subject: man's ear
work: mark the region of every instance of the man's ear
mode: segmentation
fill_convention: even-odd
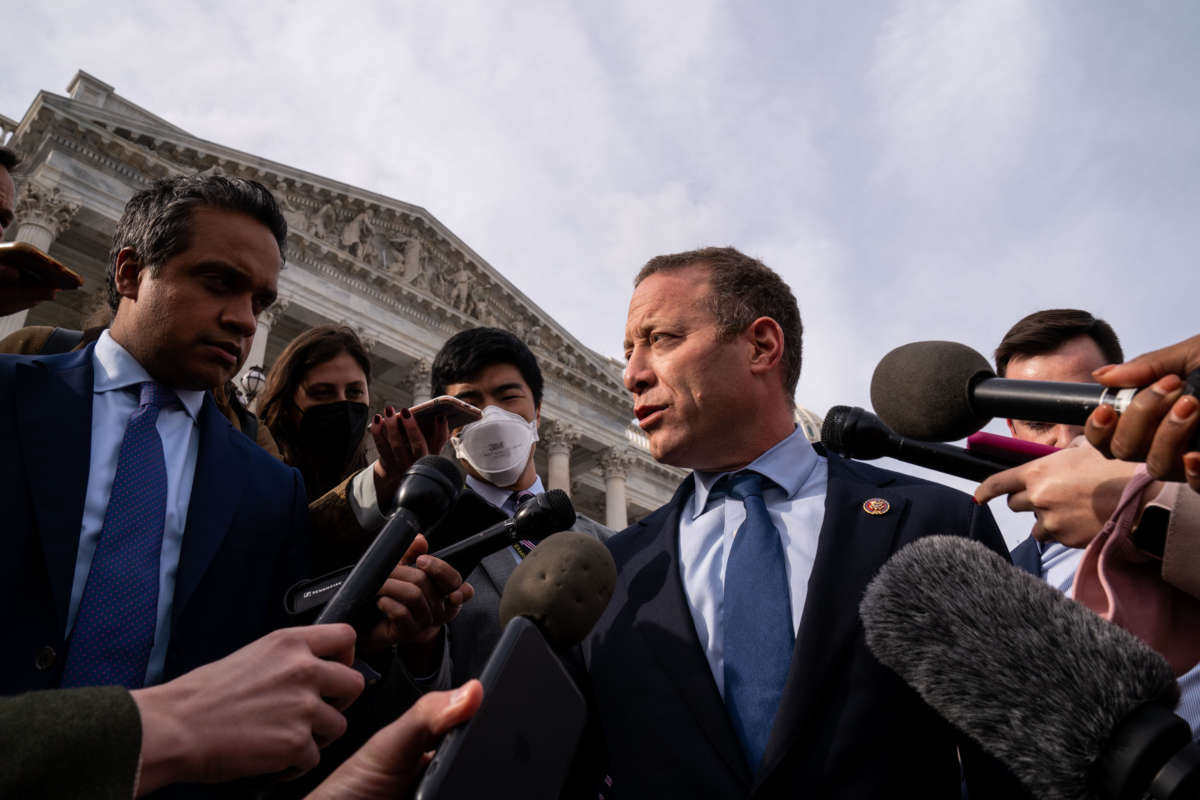
[[[763,316],[757,319],[749,325],[744,334],[746,340],[751,346],[750,367],[752,374],[765,374],[780,364],[784,350],[784,336],[781,326],[772,318]]]
[[[115,261],[114,280],[117,291],[123,297],[136,300],[138,295],[140,274],[142,267],[141,261],[135,250],[131,247],[124,247],[118,253]]]
[[[541,420],[540,413],[541,408],[540,403],[535,406],[535,422],[536,426],[540,429]]]

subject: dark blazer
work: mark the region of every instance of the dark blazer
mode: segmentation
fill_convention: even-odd
[[[608,542],[620,574],[613,600],[584,646],[594,713],[600,724],[614,798],[664,797],[959,798],[961,789],[955,734],[901,679],[873,658],[866,646],[857,608],[866,585],[893,552],[916,538],[937,533],[973,537],[1005,556],[1008,552],[989,511],[961,493],[940,485],[831,456],[825,513],[788,679],[760,773],[755,776],[747,765],[694,629],[678,566],[678,519],[695,485],[689,475],[669,503]],[[970,788],[972,800],[991,796],[1003,782],[1021,797],[1007,773],[991,760],[979,766],[993,783]],[[866,513],[862,504],[873,497],[886,500],[891,508],[881,516]],[[964,757],[973,770],[978,754],[971,749]]]
[[[1038,578],[1042,578],[1041,559],[1041,551],[1036,540],[1031,535],[1015,547],[1010,554],[1011,559],[1014,565]]]
[[[89,471],[93,388],[92,346],[81,351],[51,356],[0,356],[0,531],[0,607],[7,609],[5,625],[0,630],[0,694],[58,687],[65,653],[64,634]],[[232,427],[207,394],[198,418],[200,441],[173,601],[171,637],[165,663],[164,681],[219,658],[286,623],[282,601],[286,587],[308,574],[307,503],[300,473],[276,460]]]

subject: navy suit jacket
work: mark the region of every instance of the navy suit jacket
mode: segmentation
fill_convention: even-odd
[[[1042,578],[1041,559],[1041,551],[1036,540],[1031,536],[1019,544],[1011,551],[1011,559],[1014,565],[1038,578]]]
[[[0,630],[0,694],[58,687],[66,648],[64,635],[89,471],[93,390],[92,350],[50,356],[0,356],[0,547],[0,603],[6,621]],[[230,425],[207,394],[198,418],[200,443],[173,599],[171,637],[165,662],[164,681],[219,658],[286,623],[282,599],[288,586],[308,573],[307,503],[300,473],[280,463]]]
[[[946,487],[829,455],[829,479],[823,524],[788,677],[760,773],[751,774],[694,629],[679,570],[678,519],[694,488],[690,475],[668,504],[608,541],[620,575],[614,597],[584,646],[594,717],[599,721],[614,798],[665,797],[960,798],[961,786],[956,733],[897,676],[877,661],[866,647],[857,608],[867,583],[895,551],[917,538],[937,533],[973,537],[1007,558],[1007,550],[989,511],[963,494]],[[971,798],[1023,796],[1007,771],[966,742],[963,759],[981,780],[971,785]],[[878,517],[864,512],[864,500],[885,498],[891,509]]]

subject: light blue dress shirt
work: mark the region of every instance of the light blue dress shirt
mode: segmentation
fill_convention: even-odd
[[[517,509],[512,490],[500,488],[467,474],[466,479],[466,485],[491,504],[496,507],[510,517],[515,514]],[[535,481],[529,487],[520,491],[538,495],[545,493],[545,489],[539,476],[535,475]],[[522,560],[519,554],[512,548],[507,549],[517,564]]]
[[[684,587],[696,631],[722,698],[724,687],[723,635],[718,624],[724,597],[725,571],[732,542],[746,515],[743,504],[727,495],[710,501],[710,492],[723,473],[694,472],[695,491],[679,517],[679,558]],[[744,469],[753,469],[778,484],[764,490],[763,497],[769,514],[780,536],[785,555],[793,628],[798,629],[806,599],[808,581],[813,568],[824,510],[828,476],[828,461],[817,454],[799,427],[793,433],[761,455]]]
[[[105,331],[96,343],[92,358],[94,372],[89,474],[68,612],[66,636],[71,634],[101,531],[115,476],[120,448],[130,416],[138,409],[139,395],[128,388],[152,379],[141,365]],[[163,447],[167,478],[167,497],[160,565],[155,641],[150,655],[145,684],[150,685],[161,682],[169,639],[173,592],[194,476],[200,436],[197,421],[204,397],[204,391],[175,390],[182,407],[160,410],[156,425]]]

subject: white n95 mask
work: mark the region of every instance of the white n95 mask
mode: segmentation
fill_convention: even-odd
[[[469,463],[482,478],[499,487],[506,487],[515,483],[521,476],[529,460],[531,447],[538,439],[536,421],[528,421],[519,415],[493,405],[484,408],[480,419],[463,427],[459,435],[452,437],[450,441],[458,458]]]

